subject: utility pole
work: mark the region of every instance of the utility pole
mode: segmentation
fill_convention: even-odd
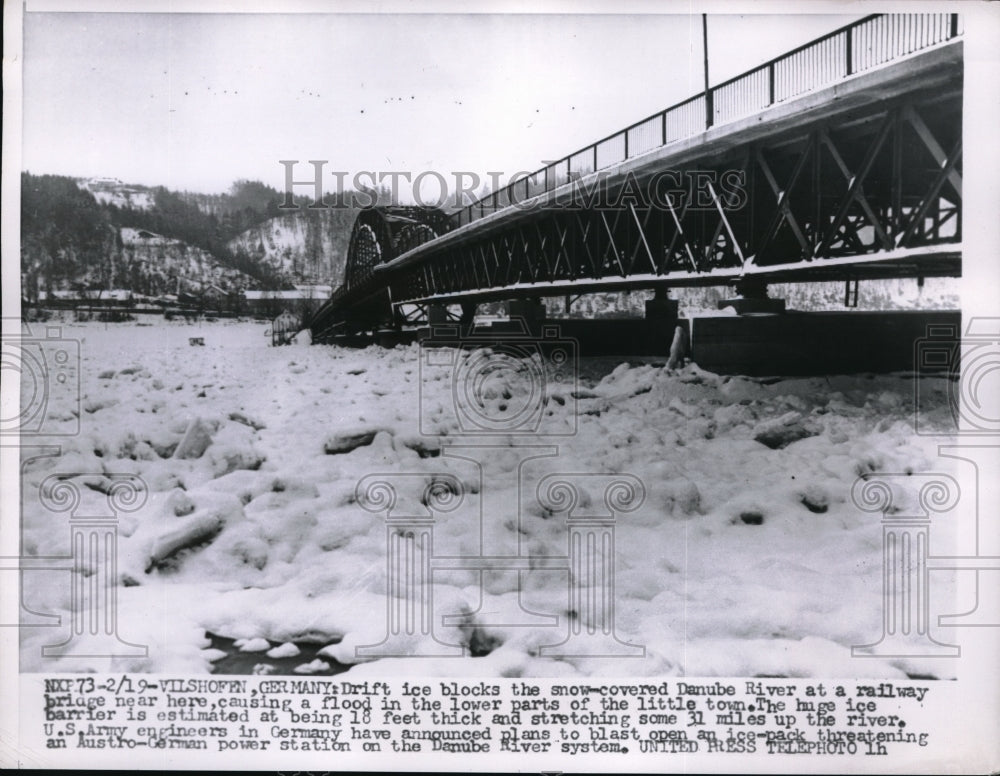
[[[714,110],[712,96],[709,86],[708,42],[707,29],[707,14],[702,14],[703,48],[704,80],[704,88],[706,111],[706,130],[713,126]]]

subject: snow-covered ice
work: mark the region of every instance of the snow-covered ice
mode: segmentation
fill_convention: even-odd
[[[50,474],[69,474],[97,506],[114,474],[136,474],[150,490],[142,509],[120,515],[118,557],[119,634],[131,643],[148,645],[148,657],[42,658],[41,647],[56,640],[51,628],[23,628],[22,670],[208,672],[220,656],[205,634],[235,639],[240,650],[293,658],[298,642],[321,644],[320,657],[352,665],[351,673],[389,675],[417,669],[424,675],[564,676],[631,675],[948,676],[949,665],[915,658],[851,659],[851,645],[871,643],[882,631],[881,519],[851,502],[852,484],[867,473],[942,471],[937,437],[915,435],[912,414],[914,379],[911,375],[841,376],[761,381],[642,361],[584,360],[576,381],[546,384],[545,429],[564,436],[492,438],[488,465],[481,468],[460,447],[468,444],[455,417],[453,386],[447,375],[421,381],[420,347],[349,350],[326,346],[270,348],[261,323],[151,325],[63,324],[63,337],[81,340],[80,434],[30,440],[63,446],[59,457],[36,457],[24,450],[23,543],[25,554],[67,555],[69,520],[44,508],[36,492]],[[485,542],[539,557],[567,554],[567,524],[541,502],[535,486],[548,473],[630,474],[640,479],[646,494],[639,508],[618,518],[615,535],[615,628],[620,641],[646,647],[643,658],[543,657],[539,648],[560,641],[572,617],[566,570],[541,568],[515,573],[444,569],[433,574],[435,643],[462,645],[476,658],[364,658],[354,648],[384,640],[388,596],[385,519],[364,498],[358,483],[373,473],[396,478],[398,511],[419,515],[431,489],[458,482],[462,503],[434,519],[434,555],[478,557]],[[24,574],[24,602],[32,611],[71,617],[68,571],[31,571]],[[946,380],[920,377],[921,397],[938,397],[925,422],[947,428]],[[499,625],[498,611],[558,615],[560,627]],[[531,374],[506,373],[507,383],[489,387],[489,401],[516,402]],[[937,574],[933,594],[942,611],[961,611],[952,579]],[[48,407],[51,423],[75,423],[72,403]],[[558,454],[525,459],[524,444],[555,446]],[[949,517],[933,538],[946,551],[954,527]],[[329,668],[319,657],[294,669],[306,673]],[[204,336],[205,347],[188,347],[190,336]],[[460,624],[444,625],[443,615],[462,615]]]

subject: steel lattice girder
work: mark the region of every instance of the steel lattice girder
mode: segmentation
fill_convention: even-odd
[[[667,281],[682,272],[690,285],[692,272],[708,283],[716,276],[732,277],[733,270],[867,256],[887,251],[961,242],[961,94],[931,95],[876,106],[864,114],[854,113],[738,148],[659,181],[703,181],[699,188],[676,197],[650,192],[651,176],[636,178],[585,207],[555,207],[526,213],[514,223],[445,247],[391,273],[392,299],[396,302],[510,287],[571,281],[627,280],[633,276],[647,284],[651,276]]]

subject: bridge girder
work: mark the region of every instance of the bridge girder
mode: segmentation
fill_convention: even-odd
[[[916,95],[806,127],[787,134],[741,146],[696,166],[629,176],[613,190],[582,191],[572,202],[527,213],[510,225],[426,255],[419,261],[387,272],[394,303],[454,298],[520,295],[524,286],[547,287],[575,283],[591,289],[650,286],[654,284],[703,285],[725,283],[740,275],[796,268],[803,278],[959,274],[961,233],[961,90],[952,93]],[[667,191],[676,184],[687,185],[687,191]]]

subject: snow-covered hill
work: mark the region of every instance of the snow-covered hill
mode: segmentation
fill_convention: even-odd
[[[120,229],[121,255],[112,259],[113,270],[120,285],[141,293],[152,295],[175,293],[179,290],[199,293],[211,285],[227,292],[241,291],[253,284],[252,279],[240,271],[224,265],[208,252],[179,240],[168,238],[146,230],[124,228]]]
[[[240,234],[228,243],[228,247],[235,253],[240,251],[257,260],[270,266],[294,282],[319,283],[338,285],[342,282],[349,238],[356,210],[332,209],[318,211],[300,210],[270,219]]]
[[[121,180],[110,178],[92,178],[78,181],[79,187],[91,193],[98,202],[104,205],[113,205],[120,208],[128,208],[138,210],[148,210],[155,206],[155,197],[152,191],[145,187],[124,184]]]

